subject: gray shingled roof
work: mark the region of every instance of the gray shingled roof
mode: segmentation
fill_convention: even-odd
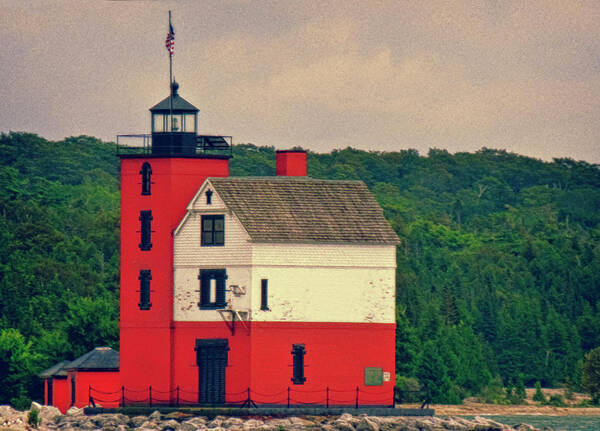
[[[173,95],[173,110],[180,110],[193,111],[197,112],[198,110],[197,108],[187,101],[182,97],[177,94]],[[166,97],[162,101],[150,108],[150,111],[170,111],[170,97]]]
[[[64,367],[66,370],[70,370],[74,369],[79,370],[119,370],[119,352],[109,347],[96,347],[91,351],[69,363]]]
[[[38,374],[38,378],[39,377],[43,379],[54,377],[66,377],[67,375],[66,371],[64,367],[71,362],[69,361],[62,361],[45,370]]]
[[[341,181],[319,180],[306,177],[228,177],[226,178],[209,178],[211,183],[228,208],[234,212],[254,242],[342,243],[364,243],[397,244],[399,239],[383,215],[382,210],[363,182],[359,181]]]

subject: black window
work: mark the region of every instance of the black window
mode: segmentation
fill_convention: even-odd
[[[148,310],[151,308],[150,295],[150,281],[152,278],[150,270],[140,270],[139,278],[140,282],[140,301],[138,305],[141,310]]]
[[[260,309],[264,311],[269,311],[268,302],[268,280],[266,279],[262,279],[261,282],[261,307]]]
[[[225,288],[227,277],[225,269],[212,269],[210,270],[201,270],[199,275],[200,285],[200,301],[197,305],[202,309],[213,309],[224,308],[226,305]]]
[[[202,215],[202,231],[201,246],[224,246],[224,215]]]
[[[149,250],[152,248],[151,239],[151,231],[152,211],[147,210],[145,211],[141,211],[139,219],[141,223],[141,230],[140,228],[141,236],[141,241],[139,245],[141,250]]]
[[[293,344],[291,353],[293,358],[293,376],[290,380],[295,384],[303,384],[307,380],[304,376],[304,356],[306,352],[304,344]]]
[[[151,179],[152,171],[151,166],[149,163],[145,162],[142,166],[140,173],[142,177],[142,189],[141,194],[144,195],[151,195]]]
[[[206,203],[207,205],[211,205],[212,203],[212,197],[213,193],[210,189],[205,192],[206,199]]]

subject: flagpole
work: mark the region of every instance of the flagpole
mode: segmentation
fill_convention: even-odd
[[[172,53],[172,49],[169,50],[170,70],[169,86],[170,96],[170,127],[169,127],[171,134],[173,131],[173,111],[173,93],[172,82],[173,84],[172,75],[172,59],[173,55]],[[171,18],[171,10],[169,10],[169,32],[172,27]]]

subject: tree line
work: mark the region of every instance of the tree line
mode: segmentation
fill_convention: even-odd
[[[397,342],[396,353],[398,384],[409,398],[411,391],[426,391],[433,402],[460,402],[464,397],[489,393],[497,385],[518,388],[535,385],[581,387],[584,355],[600,345],[600,172],[598,166],[566,158],[547,162],[503,151],[484,148],[474,153],[453,153],[433,148],[425,156],[411,149],[394,152],[368,152],[349,148],[324,154],[308,153],[309,175],[314,178],[363,180],[374,194],[401,240],[397,255]],[[118,349],[119,240],[119,190],[118,163],[114,145],[81,135],[53,143],[31,133],[0,134],[0,380],[8,382],[0,388],[0,403],[27,404],[30,398],[40,398],[41,385],[35,374],[63,359],[76,357],[101,344]],[[275,148],[248,144],[235,145],[230,166],[231,175],[275,175]]]

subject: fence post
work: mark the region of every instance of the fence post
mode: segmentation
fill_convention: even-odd
[[[179,384],[177,387],[177,407],[179,407],[180,398],[180,394],[179,396],[180,391]]]
[[[288,385],[287,392],[287,407],[290,408],[290,388]]]
[[[125,405],[125,390],[124,386],[122,386],[121,391],[121,406],[124,407]]]
[[[357,385],[356,390],[356,395],[355,408],[358,408],[359,404],[359,388]]]
[[[327,387],[326,390],[326,408],[329,408],[329,387]]]
[[[153,387],[149,386],[149,405],[151,408],[152,404],[152,388]]]

